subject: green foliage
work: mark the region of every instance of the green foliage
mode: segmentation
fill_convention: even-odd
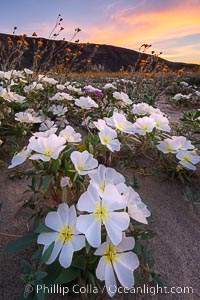
[[[37,238],[37,234],[33,233],[34,234],[28,234],[23,236],[16,240],[12,242],[6,247],[6,251],[12,253],[18,252],[30,248],[36,244]]]

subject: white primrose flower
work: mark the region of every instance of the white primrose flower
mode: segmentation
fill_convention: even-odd
[[[128,211],[129,216],[135,220],[139,222],[144,224],[148,224],[147,217],[149,217],[151,214],[147,207],[142,201],[138,193],[134,191],[135,190],[131,187],[128,187],[128,189],[124,195],[125,197],[125,201],[127,201]]]
[[[42,75],[38,75],[38,80],[48,84],[55,85],[59,82],[53,78],[50,78],[46,76]]]
[[[91,154],[86,150],[82,152],[77,151],[73,151],[70,156],[72,162],[78,174],[82,175],[86,175],[93,170],[98,167],[98,161],[95,159],[94,159],[92,154]]]
[[[88,96],[86,97],[81,96],[83,97],[78,98],[80,99],[75,99],[75,105],[82,108],[83,109],[90,110],[88,109],[94,108],[98,108],[98,104]]]
[[[124,103],[129,105],[133,103],[132,101],[126,93],[122,92],[115,92],[114,91],[113,96],[115,99],[123,101]]]
[[[181,81],[180,84],[181,85],[185,87],[188,87],[189,85],[187,82]]]
[[[178,145],[178,149],[183,150],[191,150],[195,148],[191,143],[191,141],[186,139],[186,137],[182,136],[172,136],[172,140],[174,140]]]
[[[90,179],[90,184],[96,187],[100,196],[102,197],[105,190],[105,187],[109,184],[111,184],[115,186],[120,194],[121,194],[127,191],[127,187],[125,183],[125,179],[123,175],[116,171],[114,168],[106,167],[103,165],[99,165],[98,169],[95,170],[89,174]]]
[[[156,147],[156,148],[165,154],[170,153],[176,153],[178,151],[179,147],[179,143],[176,142],[178,141],[168,138],[166,138],[166,139],[160,142]]]
[[[26,112],[20,112],[15,114],[15,120],[21,123],[40,123],[42,122],[42,118],[41,117],[32,115],[32,114],[25,111]]]
[[[53,113],[53,115],[62,116],[68,111],[68,108],[62,105],[54,105],[48,109],[50,110],[48,111],[52,111]]]
[[[88,93],[101,93],[102,91],[101,90],[94,87],[90,85],[88,85],[84,87],[85,92]]]
[[[166,154],[167,153],[177,153],[178,150],[190,150],[194,149],[194,146],[190,143],[192,142],[188,140],[183,136],[172,136],[172,138],[168,138],[163,141],[162,141],[155,147],[161,151]]]
[[[186,168],[192,170],[196,171],[196,166],[193,166],[196,164],[200,162],[200,156],[194,154],[190,151],[183,150],[179,150],[176,155],[177,159],[178,159],[180,164]]]
[[[134,285],[135,282],[133,273],[135,269],[137,269],[139,265],[139,261],[137,255],[131,251],[135,245],[135,241],[133,237],[127,237],[123,234],[123,238],[119,245],[114,245],[109,239],[100,246],[94,253],[95,255],[102,256],[99,261],[96,271],[96,275],[99,280],[105,281],[106,289],[110,297],[114,296],[117,290],[117,285],[116,276],[121,285],[127,289],[131,289]]]
[[[113,84],[109,83],[108,83],[102,88],[106,90],[111,89],[116,89],[116,88]]]
[[[20,113],[16,113],[15,116],[15,120],[21,123],[32,123],[32,115],[30,113],[24,112],[18,112]]]
[[[11,165],[7,168],[10,169],[22,164],[22,163],[26,161],[27,158],[31,155],[31,151],[33,151],[28,147],[26,148],[25,148],[21,151],[15,155],[14,156],[11,161]]]
[[[177,94],[172,98],[176,101],[178,101],[182,99],[189,100],[191,96],[191,94],[187,95],[184,95],[180,93]]]
[[[84,212],[88,212],[88,214],[80,215],[77,220],[77,228],[80,232],[84,233],[87,239],[89,244],[93,247],[99,247],[101,243],[101,229],[103,224],[110,239],[114,245],[118,245],[122,239],[122,232],[128,228],[130,220],[128,213],[124,212],[120,212],[117,210],[125,209],[126,204],[122,195],[118,192],[117,188],[113,185],[108,184],[105,188],[102,198],[99,197],[98,191],[94,186],[90,184],[86,192],[81,195],[78,202],[77,207],[80,211]]]
[[[32,84],[25,86],[23,90],[24,90],[25,93],[31,93],[29,92],[36,90],[34,91],[40,90],[44,90],[43,85],[41,83],[33,82]]]
[[[138,134],[143,136],[147,134],[145,133],[149,133],[152,132],[156,125],[156,124],[153,118],[149,117],[145,117],[147,116],[140,118],[139,117],[133,125],[133,131]]]
[[[106,124],[105,120],[101,119],[98,119],[98,121],[93,121],[94,124],[96,128],[100,131],[106,128],[107,127],[108,127]]]
[[[110,118],[105,118],[106,124],[117,129],[123,132],[128,133],[133,133],[133,124],[127,120],[125,116],[123,114],[116,112],[114,112],[112,117]]]
[[[57,159],[61,151],[65,148],[64,144],[66,143],[66,139],[62,137],[60,137],[54,134],[49,135],[51,136],[45,137],[31,138],[28,147],[32,150],[36,152],[36,153],[30,156],[29,159],[34,160],[50,161],[52,159]]]
[[[70,91],[77,93],[78,95],[82,95],[83,93],[81,89],[82,88],[76,88],[76,87],[71,85],[67,85],[67,89]]]
[[[56,87],[58,90],[62,91],[67,88],[66,87],[65,85],[57,84]]]
[[[117,133],[111,128],[107,127],[100,131],[98,134],[102,145],[105,145],[109,150],[113,152],[116,151],[120,151],[120,143],[118,139],[117,138]]]
[[[24,68],[24,72],[29,75],[32,75],[34,72],[31,70],[27,68]]]
[[[0,97],[1,97],[5,100],[9,102],[14,102],[19,103],[21,104],[25,102],[26,97],[19,95],[16,93],[1,87],[0,88]]]
[[[59,261],[62,267],[67,268],[71,265],[74,252],[82,249],[85,245],[85,237],[78,232],[76,228],[76,222],[77,218],[75,206],[68,207],[68,204],[63,203],[58,206],[58,210],[55,212],[49,212],[45,219],[45,225],[55,231],[51,232],[44,232],[39,234],[38,238],[37,243],[44,245],[43,254],[47,248],[54,242],[55,242],[53,250],[50,257],[46,262],[46,264],[50,264],[54,262],[59,255]]]
[[[73,97],[67,93],[61,92],[56,93],[53,97],[51,97],[48,99],[51,101],[55,101],[55,100],[59,101],[60,99],[60,101],[65,100],[73,100]]]
[[[58,129],[59,128],[49,128],[51,129],[41,132],[37,132],[33,133],[33,136],[35,137],[31,137],[29,141],[34,138],[36,137],[37,138],[41,137],[45,137],[47,138],[51,135],[56,133]]]
[[[162,131],[170,132],[171,129],[169,125],[169,120],[165,117],[163,115],[157,114],[151,114],[151,118],[155,121],[155,125],[156,129],[158,129]]]
[[[132,113],[136,115],[140,115],[143,116],[147,114],[149,114],[147,115],[151,114],[151,106],[146,103],[137,103],[139,104],[134,104],[133,106]]]
[[[40,126],[39,129],[40,131],[44,131],[48,130],[52,128],[56,128],[58,126],[54,123],[55,122],[50,120],[50,119],[45,120]]]
[[[66,128],[60,132],[59,136],[66,138],[66,141],[70,143],[77,143],[81,142],[81,135],[80,133],[76,133],[72,126],[66,126]]]

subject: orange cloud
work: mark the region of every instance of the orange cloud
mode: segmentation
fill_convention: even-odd
[[[171,38],[174,38],[183,36],[194,33],[198,33],[200,30],[200,24],[199,20],[200,12],[200,6],[197,8],[190,8],[186,6],[181,7],[183,8],[179,8],[162,12],[148,12],[130,15],[125,14],[129,12],[126,10],[120,11],[112,15],[112,20],[117,24],[126,24],[129,36],[124,39],[130,41],[131,39],[130,35],[131,33],[137,36],[138,42],[144,42],[145,39],[153,41],[163,40]]]
[[[89,29],[89,33],[87,34],[88,40],[101,43],[111,44],[137,50],[144,43],[153,44],[152,48],[157,52],[163,51],[165,59],[169,59],[182,61],[199,63],[200,52],[200,48],[195,45],[183,46],[177,47],[178,40],[182,37],[200,32],[200,24],[199,20],[200,12],[200,6],[195,8],[189,6],[188,0],[186,4],[172,9],[166,9],[165,11],[157,12],[143,12],[137,13],[130,9],[119,10],[111,15],[111,22],[101,26],[101,28],[94,27]],[[176,47],[172,45],[169,50],[165,47],[165,42],[170,39],[177,39]],[[153,45],[159,42],[162,46],[162,49],[156,48]]]

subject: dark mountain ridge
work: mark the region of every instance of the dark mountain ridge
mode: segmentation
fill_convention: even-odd
[[[151,55],[146,53],[140,53],[136,51],[120,47],[112,46],[112,45],[69,42],[62,40],[51,40],[44,38],[20,36],[18,35],[11,35],[0,33],[0,61],[1,69],[7,70],[10,66],[17,68],[28,68],[38,70],[48,70],[53,67],[60,66],[75,71],[96,70],[112,72],[116,72],[121,69],[126,70],[139,70],[142,66],[148,69],[149,65],[153,70],[158,63],[162,67],[174,70],[185,69],[193,71],[199,70],[200,65],[187,63],[169,61],[155,55]]]

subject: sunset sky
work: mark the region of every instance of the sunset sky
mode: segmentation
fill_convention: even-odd
[[[48,37],[54,25],[57,15],[60,13],[63,19],[62,25],[65,29],[60,33],[59,38],[69,40],[73,34],[74,29],[78,27],[82,29],[78,36],[81,42],[90,42],[114,45],[136,50],[144,43],[152,44],[152,50],[163,53],[162,57],[172,61],[178,61],[200,63],[200,0],[115,0],[12,0],[5,0],[0,2],[0,32],[12,34],[14,25],[18,27],[16,34],[26,33],[31,36],[34,31],[41,37]]]

